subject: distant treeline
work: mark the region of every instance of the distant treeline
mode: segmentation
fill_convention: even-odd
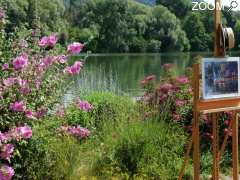
[[[94,52],[155,52],[178,51],[208,51],[212,50],[213,42],[213,24],[214,18],[213,11],[192,11],[192,0],[156,0],[156,5],[150,6],[131,0],[9,0],[0,0],[0,4],[7,10],[7,23],[5,27],[8,33],[14,32],[16,28],[20,29],[24,27],[35,29],[40,29],[43,35],[52,32],[58,32],[61,34],[60,39],[63,45],[67,41],[79,41],[84,42],[89,41],[88,48]],[[237,42],[236,50],[240,43],[240,12],[233,12],[223,11],[223,21],[225,25],[234,28]]]

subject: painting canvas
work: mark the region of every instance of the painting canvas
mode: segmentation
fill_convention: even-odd
[[[205,99],[222,98],[239,96],[240,95],[239,91],[240,87],[239,78],[239,58],[209,58],[203,60],[202,72],[203,86],[203,98]]]

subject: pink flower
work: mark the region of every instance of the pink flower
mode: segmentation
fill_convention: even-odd
[[[20,135],[23,139],[28,139],[32,137],[32,129],[28,126],[24,126],[16,128],[16,133]]]
[[[79,54],[82,50],[85,45],[81,43],[77,42],[75,42],[71,44],[67,47],[69,48],[67,49],[69,53],[74,54]]]
[[[167,64],[162,65],[162,68],[166,69],[164,70],[169,70],[173,68],[174,66],[174,64],[169,63],[165,63]]]
[[[67,61],[67,56],[65,55],[60,55],[56,57],[57,61],[61,64],[65,64]]]
[[[188,77],[183,76],[179,76],[181,77],[176,78],[176,81],[180,84],[185,84],[189,83],[189,81]]]
[[[9,65],[10,64],[6,63],[2,65],[2,70],[5,71],[9,69]]]
[[[67,134],[73,136],[77,138],[85,139],[85,138],[89,137],[90,133],[90,131],[88,129],[84,128],[83,128],[80,126],[74,127],[76,126],[61,126],[58,130],[59,132],[63,134]]]
[[[186,104],[186,101],[182,100],[176,100],[175,102],[176,106],[182,106]]]
[[[142,82],[141,80],[141,85],[144,86],[148,85],[148,84],[156,79],[156,76],[155,75],[151,75],[146,77],[145,78]]]
[[[20,70],[26,66],[28,62],[28,55],[24,53],[23,55],[22,53],[22,55],[18,57],[13,60],[13,65],[15,70]]]
[[[54,35],[50,35],[47,40],[47,45],[51,47],[54,47],[57,42],[58,39],[57,38],[56,34],[52,34]]]
[[[46,36],[45,36],[41,38],[38,44],[39,44],[40,47],[44,47],[47,46],[48,41],[48,37]]]
[[[25,113],[25,117],[27,117],[29,119],[35,119],[34,115],[36,114],[30,110],[26,110]]]
[[[25,103],[22,101],[18,101],[20,102],[16,102],[10,105],[10,109],[16,112],[24,112],[26,109]]]
[[[1,21],[5,18],[6,14],[5,16],[5,11],[1,6],[0,8],[0,21]]]
[[[8,139],[5,133],[0,132],[0,140],[1,144],[2,142],[6,143]]]
[[[79,74],[83,65],[82,64],[80,61],[77,61],[74,63],[75,64],[69,67],[65,68],[64,72],[70,75],[72,75]]]
[[[14,175],[14,169],[11,167],[7,165],[2,165],[0,169],[0,180],[11,180]]]
[[[9,78],[3,80],[3,84],[7,87],[13,86],[16,82],[17,78],[13,77],[9,77]]]
[[[80,109],[84,111],[88,111],[87,112],[93,109],[93,107],[89,102],[80,100],[77,100],[77,104]]]
[[[11,158],[14,151],[14,146],[11,144],[3,144],[1,148],[0,158],[1,156],[1,158],[6,160],[10,160],[10,158]]]
[[[159,88],[159,90],[163,93],[167,93],[171,91],[173,87],[173,85],[168,83],[166,83],[162,84]]]

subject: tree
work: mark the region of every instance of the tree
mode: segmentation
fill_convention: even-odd
[[[184,31],[181,29],[180,22],[176,17],[175,15],[170,12],[167,8],[161,5],[157,5],[159,6],[154,7],[152,13],[151,21],[148,25],[148,29],[145,35],[146,40],[147,39],[160,41],[162,43],[161,50],[164,51],[178,51],[189,50],[189,42]]]
[[[211,36],[208,34],[206,32],[203,22],[202,22],[200,17],[199,14],[195,13],[191,13],[186,19],[184,23],[184,29],[190,42],[192,52],[193,51],[204,51],[209,50],[208,46],[208,42],[211,40]]]
[[[183,17],[191,10],[191,5],[192,1],[190,0],[156,0],[156,4],[160,4],[166,7],[178,17],[182,18]]]

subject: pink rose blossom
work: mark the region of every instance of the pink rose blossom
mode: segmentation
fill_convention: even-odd
[[[25,113],[25,117],[27,117],[29,119],[35,119],[34,115],[36,114],[30,110],[26,110]]]
[[[10,106],[10,109],[16,112],[24,112],[26,109],[25,103],[23,101],[19,101],[19,102],[12,103]]]
[[[18,57],[13,60],[13,65],[15,70],[21,70],[22,69],[27,65],[28,61],[28,55],[24,53],[23,55],[22,53],[22,55]]]
[[[81,43],[77,42],[75,42],[71,44],[67,47],[69,48],[67,49],[69,53],[74,54],[79,54],[82,50],[85,45]]]

